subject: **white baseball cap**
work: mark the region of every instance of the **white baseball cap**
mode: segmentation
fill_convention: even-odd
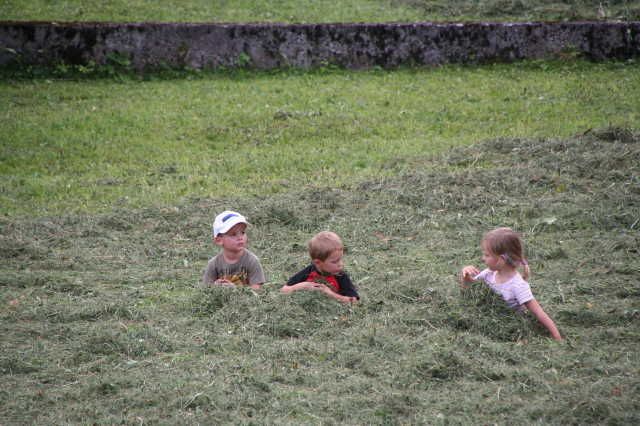
[[[225,211],[217,215],[213,223],[213,234],[214,238],[221,234],[228,232],[232,227],[240,223],[249,224],[245,217],[238,213],[233,211]]]

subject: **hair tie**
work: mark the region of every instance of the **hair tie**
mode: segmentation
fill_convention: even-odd
[[[500,257],[508,263],[508,264],[513,265],[514,263],[510,256],[509,255],[505,253],[506,254],[501,254]]]

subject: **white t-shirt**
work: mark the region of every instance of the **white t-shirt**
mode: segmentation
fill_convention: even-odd
[[[503,298],[509,307],[518,310],[523,309],[522,305],[527,302],[534,299],[534,297],[527,281],[526,282],[518,272],[509,281],[499,284],[496,283],[496,275],[497,271],[493,271],[487,268],[474,277],[474,280],[485,282],[492,290]]]

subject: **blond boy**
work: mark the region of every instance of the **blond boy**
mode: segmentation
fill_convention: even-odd
[[[358,294],[348,275],[343,269],[344,265],[343,261],[344,247],[339,236],[332,232],[324,231],[317,234],[309,241],[308,248],[312,263],[289,279],[281,290],[284,294],[300,290],[315,291],[320,291],[329,297],[344,303],[350,303],[359,301]]]

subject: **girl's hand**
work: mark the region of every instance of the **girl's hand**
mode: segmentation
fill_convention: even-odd
[[[463,268],[460,274],[460,278],[461,282],[472,282],[474,281],[474,277],[478,275],[480,272],[475,266],[469,265],[464,267]]]

